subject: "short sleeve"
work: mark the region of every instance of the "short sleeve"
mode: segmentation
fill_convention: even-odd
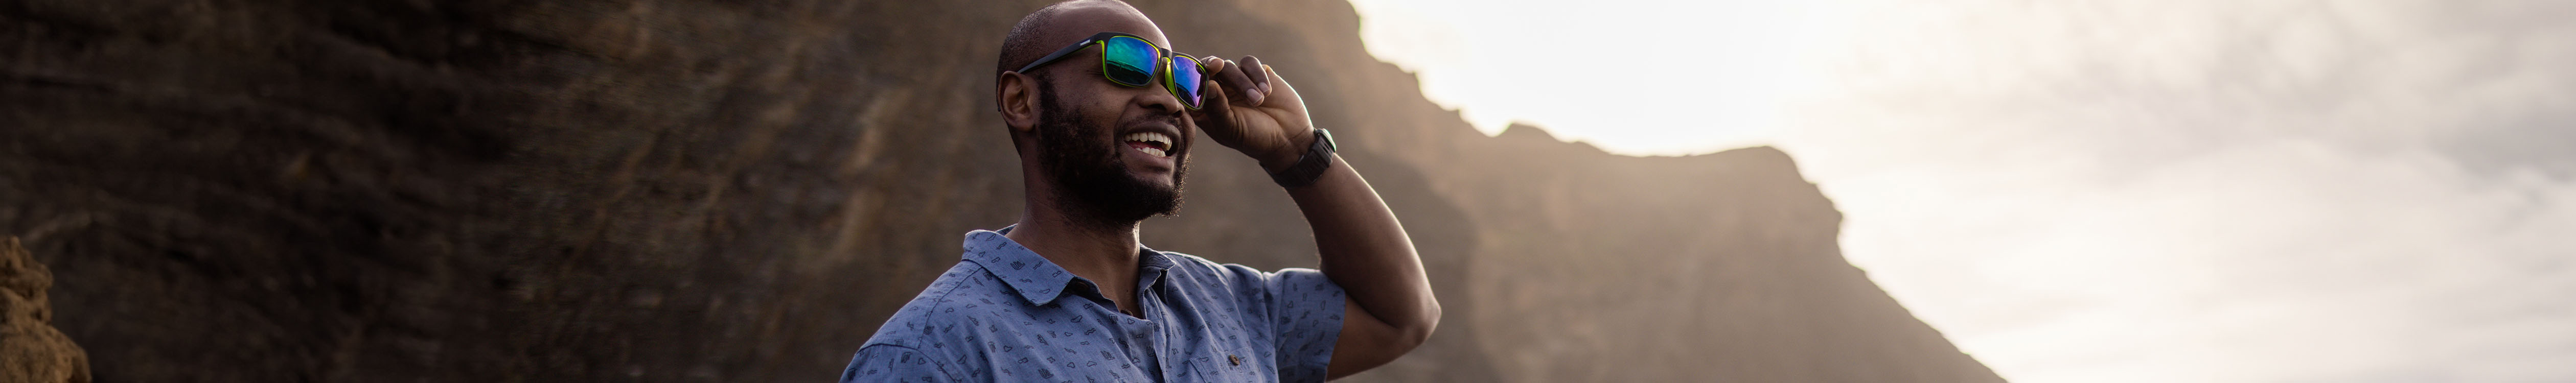
[[[900,383],[932,383],[963,382],[944,370],[945,365],[912,348],[889,344],[872,344],[862,348],[853,359],[840,378],[841,383],[877,382]]]
[[[1346,300],[1342,288],[1315,269],[1289,268],[1267,275],[1264,283],[1271,295],[1271,323],[1276,332],[1276,356],[1279,363],[1279,377],[1282,382],[1321,382],[1326,380],[1328,364],[1343,323]]]

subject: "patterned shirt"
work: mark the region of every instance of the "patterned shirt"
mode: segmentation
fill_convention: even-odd
[[[1316,270],[1293,268],[1267,273],[1234,263],[1221,265],[1187,254],[1140,249],[1136,298],[1142,318],[1122,314],[1089,280],[1074,275],[1003,235],[1010,227],[999,232],[979,230],[966,234],[963,259],[887,321],[859,351],[841,376],[840,382],[1240,382],[1255,381],[1320,382],[1326,378],[1326,367],[1341,326],[1345,301],[1342,290]]]

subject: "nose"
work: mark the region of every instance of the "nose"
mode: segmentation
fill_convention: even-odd
[[[1167,87],[1164,81],[1156,81],[1154,85],[1142,88],[1140,91],[1147,93],[1137,100],[1139,105],[1151,111],[1167,114],[1179,114],[1185,110],[1185,106]]]

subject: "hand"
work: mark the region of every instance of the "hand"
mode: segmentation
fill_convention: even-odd
[[[1193,113],[1193,119],[1209,139],[1253,157],[1265,170],[1274,173],[1295,163],[1313,141],[1313,125],[1301,99],[1290,85],[1254,56],[1244,56],[1238,63],[1209,56],[1201,59],[1208,78],[1202,85],[1205,106]]]

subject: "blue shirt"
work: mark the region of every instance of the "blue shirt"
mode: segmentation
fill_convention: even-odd
[[[964,258],[889,319],[859,351],[841,376],[841,382],[1240,382],[1255,381],[1320,382],[1326,378],[1326,367],[1342,323],[1345,300],[1341,289],[1316,270],[1293,268],[1268,273],[1237,264],[1221,265],[1187,254],[1140,249],[1136,292],[1141,318],[1123,314],[1089,280],[1074,275],[1005,236],[1001,232],[978,230],[966,234]]]

